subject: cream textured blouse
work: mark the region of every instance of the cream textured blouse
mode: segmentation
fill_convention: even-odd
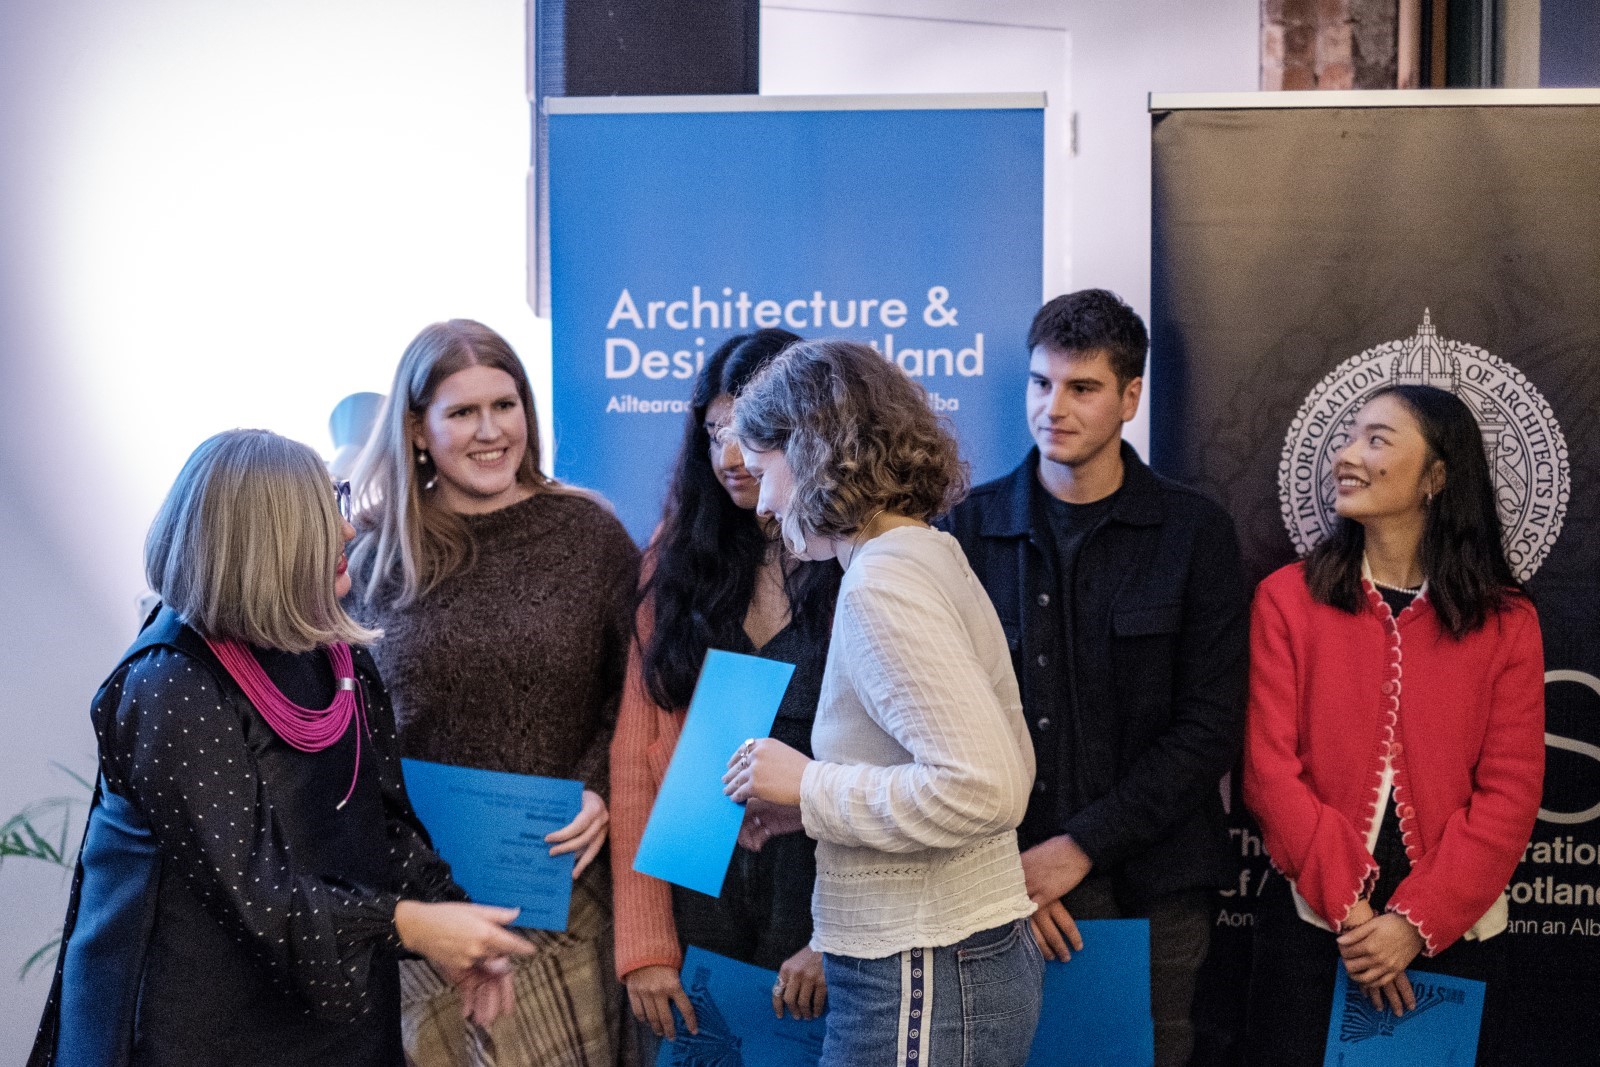
[[[957,542],[943,531],[904,525],[868,541],[856,553],[843,577],[813,735],[814,762],[808,766],[801,784],[801,812],[806,832],[818,841],[812,947],[839,955],[877,959],[912,947],[939,947],[1031,914],[1014,830],[1024,816],[1034,776],[1034,756],[1004,635],[997,615]]]

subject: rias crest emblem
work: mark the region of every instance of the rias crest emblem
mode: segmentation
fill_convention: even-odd
[[[1295,548],[1303,555],[1331,530],[1335,518],[1333,456],[1348,440],[1353,415],[1376,390],[1392,384],[1426,384],[1445,389],[1462,398],[1477,416],[1494,480],[1508,558],[1518,579],[1527,580],[1540,567],[1559,536],[1569,500],[1570,480],[1567,445],[1549,403],[1519,370],[1482,348],[1440,337],[1427,310],[1414,337],[1380,344],[1342,362],[1313,388],[1289,425],[1278,470],[1281,513]]]

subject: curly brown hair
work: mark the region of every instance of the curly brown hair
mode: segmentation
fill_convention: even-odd
[[[796,483],[789,513],[805,533],[826,537],[843,537],[856,533],[881,510],[925,521],[944,513],[965,495],[969,473],[946,422],[931,411],[925,390],[870,346],[850,341],[805,341],[790,346],[749,382],[735,403],[733,432],[756,451],[783,451]]]

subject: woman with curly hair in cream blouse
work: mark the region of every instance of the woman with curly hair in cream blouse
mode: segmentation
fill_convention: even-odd
[[[960,496],[966,477],[955,443],[928,406],[925,392],[869,346],[829,340],[791,346],[752,381],[735,404],[734,431],[744,445],[746,469],[761,481],[758,512],[776,521],[790,550],[803,559],[837,559],[844,569],[813,736],[814,760],[771,738],[747,741],[730,761],[726,790],[736,800],[783,805],[818,843],[813,945],[822,951],[830,1002],[822,1063],[830,1067],[868,1063],[1008,1067],[1026,1062],[1040,1007],[1043,961],[1026,922],[1034,907],[1025,890],[1016,837],[1033,781],[1034,759],[1004,634],[992,606],[955,540],[927,524]]]

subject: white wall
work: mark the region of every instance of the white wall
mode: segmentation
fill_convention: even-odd
[[[792,0],[788,3],[762,5],[760,91],[765,95],[830,94],[945,94],[1043,92],[1046,97],[1044,120],[1044,290],[1058,292],[1070,276],[1067,213],[1071,203],[1070,132],[1071,128],[1070,39],[1062,27],[982,21],[921,10],[914,16],[842,10],[850,0]],[[908,167],[937,164],[907,159]]]
[[[1259,0],[763,0],[763,89],[776,52],[785,77],[780,91],[828,91],[811,82],[802,90],[795,73],[810,69],[819,81],[836,71],[843,84],[830,91],[866,91],[879,87],[923,91],[928,77],[948,68],[959,89],[970,89],[973,77],[995,78],[993,55],[970,70],[950,63],[951,48],[973,40],[998,48],[1015,39],[1019,69],[1031,74],[1040,69],[1041,42],[1054,30],[1070,40],[1070,104],[1077,113],[1077,148],[1066,183],[1070,204],[1051,206],[1066,228],[1067,289],[1102,287],[1116,291],[1149,318],[1150,165],[1147,97],[1150,92],[1252,91],[1259,85]],[[851,17],[901,20],[905,27],[893,49],[876,56],[862,56],[856,47],[819,50],[806,34],[779,41],[766,29],[823,20],[822,13],[831,13],[843,27]],[[1148,397],[1161,383],[1151,380],[1144,409],[1126,434],[1142,452],[1146,449]],[[990,80],[983,88],[1052,88],[1041,84],[1003,86]]]
[[[188,450],[213,431],[239,425],[267,426],[327,450],[326,417],[339,397],[360,389],[386,390],[401,349],[422,324],[458,314],[482,319],[505,333],[548,385],[548,335],[524,304],[525,192],[529,128],[525,93],[523,0],[277,0],[256,4],[193,0],[54,0],[5,6],[0,37],[0,417],[0,565],[9,597],[0,629],[0,819],[37,797],[75,789],[50,760],[91,774],[95,758],[85,710],[96,685],[134,632],[142,534]],[[15,982],[19,963],[59,927],[67,882],[49,870],[14,859],[0,871],[0,1063],[22,1062],[49,976]]]
[[[1102,287],[1117,291],[1148,319],[1150,304],[1150,126],[1146,104],[1149,92],[1252,91],[1259,87],[1259,0],[1082,0],[1064,5],[1074,42],[1074,100],[1080,116],[1071,221],[1075,288]],[[1149,396],[1162,388],[1158,377],[1152,376],[1139,417],[1126,434],[1142,452],[1147,451]]]

